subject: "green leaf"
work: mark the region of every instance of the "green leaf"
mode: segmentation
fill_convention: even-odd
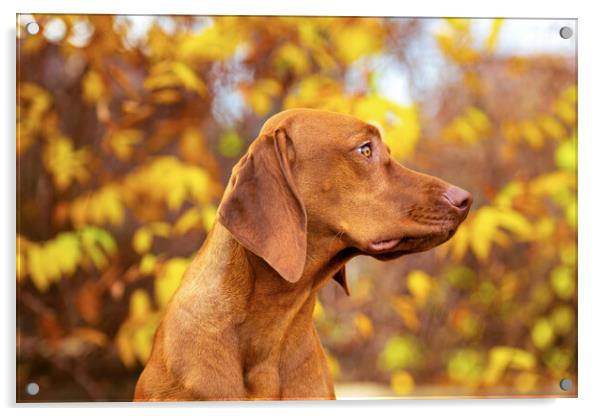
[[[484,362],[483,355],[481,352],[471,349],[461,349],[453,352],[448,362],[447,367],[448,376],[453,380],[457,382],[469,384],[477,383],[480,379],[484,369]]]
[[[384,370],[388,371],[397,370],[402,370],[416,365],[420,360],[420,349],[415,339],[410,336],[394,336],[387,341],[384,348],[379,357],[379,367]]]
[[[219,151],[223,156],[232,158],[237,156],[241,153],[244,143],[243,141],[237,133],[232,131],[225,134],[221,136],[218,143],[218,147]]]
[[[477,281],[477,276],[475,272],[470,268],[466,266],[454,266],[448,268],[443,272],[443,276],[452,286],[463,289],[468,289],[473,288]]]

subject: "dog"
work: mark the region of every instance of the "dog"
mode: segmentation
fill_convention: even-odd
[[[156,333],[150,357],[136,385],[134,400],[141,401],[323,399],[335,399],[333,383],[312,317],[318,291],[333,278],[349,294],[345,274],[345,263],[355,256],[363,254],[382,260],[391,260],[407,254],[428,250],[448,240],[467,215],[473,200],[470,193],[434,177],[413,171],[394,161],[377,128],[352,116],[311,109],[293,109],[276,114],[266,121],[258,136],[234,168],[218,210],[217,221],[183,277],[180,287],[171,300]]]

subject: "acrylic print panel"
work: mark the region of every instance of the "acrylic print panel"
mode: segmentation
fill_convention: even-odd
[[[17,45],[17,401],[30,402],[168,400],[525,397],[577,397],[577,67],[576,20],[199,16],[19,15]]]

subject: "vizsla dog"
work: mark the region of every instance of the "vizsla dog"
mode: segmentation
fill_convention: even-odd
[[[348,292],[345,276],[345,262],[362,253],[384,261],[429,249],[448,240],[468,213],[472,200],[469,193],[433,177],[410,170],[393,161],[376,127],[350,116],[311,109],[295,109],[276,114],[265,123],[258,137],[235,167],[218,212],[218,220],[186,273],[157,331],[151,356],[136,386],[136,401],[291,399],[335,399],[333,384],[312,316],[318,290],[333,278]]]

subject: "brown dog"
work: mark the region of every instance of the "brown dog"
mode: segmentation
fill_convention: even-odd
[[[332,277],[347,290],[344,267],[346,262],[356,255],[365,254],[384,260],[429,249],[449,239],[466,216],[472,201],[469,193],[433,177],[412,171],[393,161],[376,128],[356,118],[336,113],[305,109],[297,109],[279,113],[268,120],[246,154],[235,167],[218,212],[218,221],[183,278],[181,285],[171,301],[155,337],[152,354],[136,386],[135,397],[137,401],[276,399],[335,399],[333,384],[312,318],[317,293]]]

